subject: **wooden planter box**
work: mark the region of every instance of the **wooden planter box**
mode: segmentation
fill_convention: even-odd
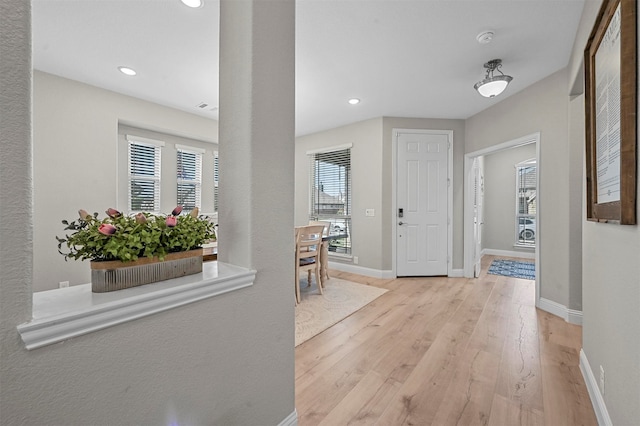
[[[133,262],[111,261],[91,261],[91,272],[92,292],[100,293],[124,289],[202,272],[203,252],[202,248],[184,252],[169,253],[161,262],[157,257],[151,258],[141,258]]]

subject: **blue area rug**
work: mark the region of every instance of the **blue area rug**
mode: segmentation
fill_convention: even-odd
[[[488,271],[489,274],[506,276],[525,279],[535,280],[535,263],[502,259],[494,259]]]

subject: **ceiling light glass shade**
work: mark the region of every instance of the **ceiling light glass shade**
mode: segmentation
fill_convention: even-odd
[[[473,86],[482,96],[490,98],[498,95],[502,93],[506,88],[510,81],[512,81],[512,77],[506,75],[502,75],[484,79]]]
[[[500,68],[502,66],[501,59],[493,59],[483,65],[487,69],[485,78],[474,85],[474,87],[482,96],[490,98],[501,94],[506,88],[513,78],[510,76],[503,74]],[[497,71],[501,74],[494,76],[494,71]]]

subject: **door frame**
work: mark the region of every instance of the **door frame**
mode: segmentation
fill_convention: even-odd
[[[397,269],[396,265],[397,261],[397,226],[396,228],[397,219],[397,134],[402,133],[446,135],[448,139],[447,160],[447,182],[448,182],[447,195],[447,275],[452,277],[453,241],[452,223],[453,201],[453,130],[412,129],[402,128],[392,128],[392,204],[391,217],[392,239],[392,275],[397,278]]]
[[[473,182],[470,184],[473,189],[472,204],[474,208],[473,211],[473,219],[474,227],[473,231],[474,243],[473,253],[477,253],[479,245],[481,254],[482,236],[482,226],[484,222],[484,156],[471,158],[472,166]],[[478,277],[480,272],[476,267],[481,265],[481,255],[477,259],[473,258],[473,276]],[[481,177],[480,182],[476,181],[477,177]],[[480,239],[477,239],[477,235],[480,235]],[[480,196],[478,196],[478,191],[480,191]],[[478,199],[483,202],[478,203]],[[478,165],[482,162],[482,166]]]
[[[541,212],[540,181],[541,169],[540,146],[540,132],[536,132],[522,137],[469,153],[464,155],[464,228],[464,277],[470,278],[474,278],[473,271],[474,262],[473,255],[475,242],[473,232],[473,160],[478,157],[498,152],[503,150],[533,143],[535,143],[536,147],[537,171],[536,175],[537,197],[537,225],[535,253],[536,274],[535,283],[535,304],[539,307],[540,295],[540,279],[542,267],[540,260],[540,248],[543,235],[539,232],[541,228]]]

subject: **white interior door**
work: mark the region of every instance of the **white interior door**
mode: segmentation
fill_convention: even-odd
[[[396,195],[396,276],[427,276],[448,275],[448,164],[449,134],[419,133],[400,133],[396,135],[397,140]]]
[[[483,157],[479,157],[474,159],[474,225],[474,276],[479,277],[481,270],[482,233],[484,221],[483,218],[484,181],[483,168]]]

